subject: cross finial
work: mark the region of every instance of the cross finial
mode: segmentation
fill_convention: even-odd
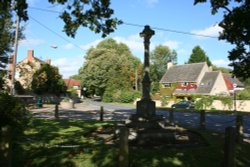
[[[156,33],[149,27],[151,26],[147,25],[143,28],[145,29],[140,33],[140,37],[142,37],[146,40],[144,41],[149,41],[149,39]]]

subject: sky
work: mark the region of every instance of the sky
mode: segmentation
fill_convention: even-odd
[[[125,43],[130,49],[134,56],[140,58],[143,63],[144,53],[143,39],[138,35],[143,30],[145,25],[149,25],[155,32],[155,35],[151,37],[150,50],[152,52],[157,45],[164,45],[177,52],[178,64],[183,64],[188,61],[194,47],[198,45],[204,50],[213,64],[220,67],[228,67],[229,62],[227,57],[229,51],[234,47],[226,42],[213,37],[217,37],[221,28],[217,25],[223,19],[223,11],[219,11],[217,15],[212,15],[209,3],[193,5],[193,0],[111,0],[111,7],[114,11],[114,16],[122,20],[125,24],[119,25],[115,32],[103,39],[100,34],[96,34],[87,28],[80,28],[77,32],[75,38],[68,37],[63,31],[64,22],[59,17],[59,13],[63,8],[59,5],[53,5],[44,0],[28,0],[29,7],[28,11],[29,19],[27,22],[22,22],[21,25],[25,27],[24,35],[25,39],[19,41],[17,55],[18,62],[24,59],[27,55],[27,50],[34,50],[35,57],[44,60],[51,59],[51,63],[59,68],[60,74],[65,78],[77,74],[84,61],[84,57],[87,51],[91,46],[95,47],[99,42],[107,38],[112,38],[119,42]],[[212,37],[205,37],[172,32],[175,31],[203,35]]]

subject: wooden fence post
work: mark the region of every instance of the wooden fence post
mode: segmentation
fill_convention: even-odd
[[[200,129],[205,129],[205,125],[206,127],[205,123],[206,119],[205,114],[205,110],[200,110]]]
[[[174,125],[174,117],[173,112],[174,114],[174,109],[172,107],[169,111],[169,121],[170,125]]]
[[[239,143],[243,141],[243,118],[241,114],[237,114],[236,117],[236,142]]]
[[[127,127],[121,127],[120,130],[120,141],[119,156],[119,167],[128,167],[129,165],[129,160],[128,156],[129,157],[128,140],[129,131]]]
[[[104,110],[102,105],[100,108],[100,121],[103,121]]]
[[[12,142],[11,131],[11,127],[9,126],[3,126],[5,127],[1,127],[0,132],[0,162],[1,166],[7,167],[11,167],[12,165]]]
[[[58,104],[56,104],[55,107],[55,115],[54,115],[57,120],[59,117],[58,108]]]
[[[224,154],[223,167],[235,167],[235,129],[232,127],[227,127],[225,130],[225,137],[224,150]]]

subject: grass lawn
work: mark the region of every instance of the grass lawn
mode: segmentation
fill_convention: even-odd
[[[114,122],[81,121],[77,120],[48,120],[34,119],[23,134],[15,135],[13,149],[13,167],[27,167],[31,166],[44,167],[97,167],[117,167],[118,147],[115,145],[105,144],[105,140],[88,134],[95,134],[96,131],[102,127],[115,126]],[[133,167],[213,167],[220,167],[223,157],[223,145],[224,139],[222,135],[216,133],[204,132],[200,132],[202,136],[206,139],[210,146],[196,147],[198,148],[172,148],[150,149],[138,149],[130,148],[129,153],[130,166]],[[237,146],[236,151],[236,167],[250,167],[250,159],[248,158],[250,154],[250,144],[246,143]]]

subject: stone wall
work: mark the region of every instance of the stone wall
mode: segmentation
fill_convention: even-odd
[[[250,100],[236,100],[236,107],[237,111],[239,111],[250,112]],[[224,106],[221,101],[217,100],[214,100],[214,101],[211,108],[213,108],[217,110],[229,110],[233,111],[234,109],[234,103],[230,109],[228,106]],[[156,106],[157,107],[162,107],[161,102],[160,100],[155,100]],[[167,105],[163,107],[171,107],[171,105],[175,103],[174,101],[169,101]]]

